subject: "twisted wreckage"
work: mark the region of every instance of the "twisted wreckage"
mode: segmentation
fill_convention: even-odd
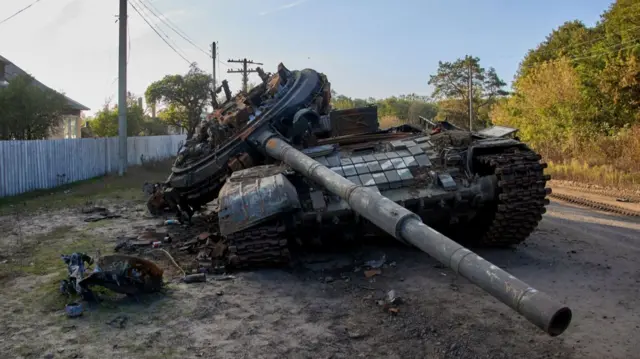
[[[192,214],[212,201],[217,212],[220,234],[228,240],[228,263],[237,266],[288,262],[289,246],[334,238],[345,240],[363,235],[384,232],[402,242],[419,248],[505,303],[551,335],[560,335],[572,321],[570,309],[490,263],[461,245],[465,243],[477,246],[503,246],[521,243],[534,230],[545,211],[547,188],[540,156],[518,140],[508,136],[513,130],[497,127],[474,133],[460,130],[447,123],[436,124],[431,134],[423,129],[408,125],[382,130],[378,130],[375,108],[348,111],[339,116],[330,111],[330,85],[326,76],[313,70],[290,71],[281,64],[274,75],[261,73],[262,83],[248,93],[231,98],[227,87],[227,100],[199,130],[199,134],[181,149],[167,181],[156,187],[147,205],[153,213],[166,206],[178,213],[180,220],[190,221]]]

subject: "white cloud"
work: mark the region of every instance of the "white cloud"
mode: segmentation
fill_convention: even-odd
[[[259,13],[260,16],[264,16],[273,13],[281,11],[287,9],[295,7],[304,3],[308,1],[309,0],[297,0],[299,1],[292,2],[281,6],[277,8]]]

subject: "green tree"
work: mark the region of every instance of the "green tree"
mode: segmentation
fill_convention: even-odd
[[[0,89],[0,140],[31,140],[47,138],[53,128],[60,125],[64,115],[67,104],[66,98],[60,93],[35,86],[32,77],[28,75],[18,75],[5,87]]]
[[[477,115],[482,108],[490,106],[496,99],[509,94],[504,89],[506,83],[499,78],[494,68],[486,69],[480,66],[480,59],[476,57],[467,56],[463,59],[459,59],[453,62],[439,62],[437,73],[429,78],[428,84],[434,86],[432,97],[437,100],[458,100],[454,102],[457,106],[456,112],[460,110],[460,104],[469,104],[469,91],[470,73],[471,71],[472,100],[474,116],[474,125],[484,125],[486,119],[479,118]],[[469,117],[469,111],[468,106],[465,111],[467,120]],[[468,124],[462,123],[455,123],[460,126],[468,127]]]
[[[98,137],[114,137],[119,135],[119,113],[118,106],[107,103],[103,108],[103,109],[97,112],[94,118],[89,121],[90,126],[93,134]],[[127,136],[139,136],[144,134],[142,126],[144,121],[144,112],[133,95],[128,94],[127,107]]]
[[[574,57],[585,56],[589,51],[594,39],[597,39],[600,35],[597,30],[588,28],[579,20],[566,22],[551,32],[542,43],[538,45],[536,49],[530,50],[520,64],[517,77],[524,77],[528,72],[528,70],[542,63],[559,59],[562,57]]]
[[[186,130],[188,140],[194,135],[197,127],[201,120],[202,113],[211,99],[211,88],[212,80],[211,76],[206,74],[196,66],[192,65],[189,71],[186,75],[167,75],[162,79],[151,84],[147,89],[145,93],[147,103],[154,104],[159,102],[167,108],[171,108],[174,113],[177,111],[180,115],[168,117],[168,123]]]
[[[182,107],[178,105],[170,104],[169,106],[163,109],[158,112],[158,118],[165,123],[171,126],[179,128],[186,128],[189,121],[188,112]]]
[[[423,101],[415,101],[410,104],[408,111],[408,122],[416,124],[421,124],[420,116],[430,120],[436,116],[438,112],[438,108],[435,104]]]
[[[503,101],[495,106],[491,115],[494,123],[516,127],[520,129],[522,139],[534,146],[547,158],[558,158],[564,153],[579,153],[580,132],[589,128],[583,119],[590,117],[585,109],[579,76],[567,58],[562,58],[556,61],[546,63],[531,69],[525,77],[521,78],[515,86],[517,95]]]
[[[583,164],[603,166],[607,178],[632,178],[640,169],[637,159],[640,155],[640,64],[640,9],[636,0],[616,0],[601,16],[601,20],[593,27],[587,27],[579,21],[569,21],[551,32],[542,43],[525,55],[514,81],[514,94],[507,99],[500,100],[491,113],[494,123],[520,127],[522,138],[552,160],[569,164],[562,173],[584,169]],[[616,174],[614,170],[622,170],[624,175]],[[579,177],[586,173],[598,173],[584,170]]]
[[[168,129],[167,122],[158,117],[153,118],[149,116],[144,116],[143,120],[141,124],[142,133],[146,136],[153,136],[168,135]]]

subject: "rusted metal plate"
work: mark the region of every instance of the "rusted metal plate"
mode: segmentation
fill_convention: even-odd
[[[220,204],[219,221],[221,234],[225,236],[245,229],[284,213],[300,208],[300,202],[295,188],[284,175],[279,174],[263,177],[257,177],[250,171],[246,171],[247,177],[236,177],[228,181],[220,192],[218,200]]]
[[[379,126],[377,116],[377,106],[368,106],[370,107],[357,108],[342,110],[337,110],[330,113],[332,133],[332,136],[338,136],[350,134],[356,134],[372,132],[377,130]]]

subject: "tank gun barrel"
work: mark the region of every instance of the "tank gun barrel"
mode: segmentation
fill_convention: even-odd
[[[267,131],[260,134],[257,144],[261,145],[264,152],[271,157],[282,161],[306,177],[312,180],[347,202],[352,209],[397,239],[419,248],[515,310],[551,336],[557,336],[564,332],[570,323],[572,314],[568,307],[532,287],[423,223],[420,217],[368,187],[357,185],[336,173],[293,147],[274,134]]]

